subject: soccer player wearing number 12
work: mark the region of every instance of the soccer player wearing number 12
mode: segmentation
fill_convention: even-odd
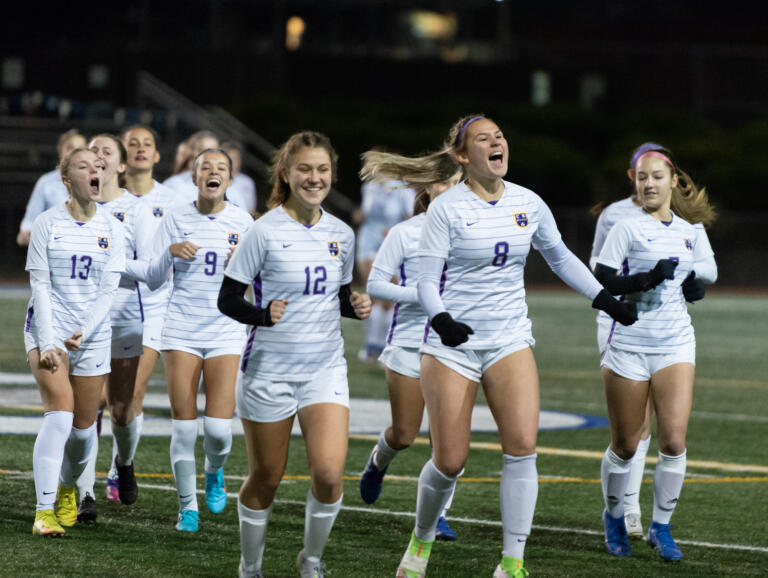
[[[245,326],[220,313],[217,307],[217,299],[226,263],[253,220],[249,214],[224,200],[225,191],[231,181],[231,161],[223,150],[207,149],[197,156],[193,165],[193,179],[199,190],[197,201],[174,207],[167,212],[153,240],[153,257],[148,267],[145,280],[152,291],[164,283],[171,268],[173,284],[164,322],[161,341],[172,415],[171,462],[179,498],[178,531],[198,531],[199,516],[196,492],[196,470],[194,449],[198,431],[196,396],[201,372],[205,383],[204,433],[206,500],[210,512],[220,513],[227,503],[223,477],[223,467],[231,448],[231,421],[235,406],[235,385],[238,365],[246,336]]]

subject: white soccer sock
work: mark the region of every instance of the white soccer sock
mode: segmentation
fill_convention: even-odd
[[[78,492],[81,501],[87,493],[95,498],[95,493],[94,489],[96,464],[98,458],[99,444],[99,435],[95,433],[87,464],[79,477],[75,482]]]
[[[261,569],[267,528],[272,509],[272,503],[268,508],[261,510],[250,509],[240,502],[238,497],[238,513],[240,533],[241,555],[244,570],[249,573],[255,573]]]
[[[319,502],[314,496],[310,487],[307,497],[305,511],[304,553],[305,557],[313,562],[319,561],[321,557],[334,523],[342,504],[343,494],[336,502],[328,504]]]
[[[179,510],[198,510],[196,487],[195,445],[198,432],[198,419],[188,420],[180,420],[172,419],[172,432],[170,448],[170,457],[175,483],[179,497]]]
[[[537,453],[526,456],[519,456],[503,455],[503,468],[500,486],[500,500],[503,529],[503,555],[523,559],[526,542],[532,525],[538,492],[538,476],[536,464]]]
[[[686,450],[678,456],[670,456],[659,452],[654,478],[654,490],[653,521],[663,524],[669,524],[672,515],[677,504],[682,487],[686,470]]]
[[[419,477],[417,496],[416,517],[414,532],[417,538],[427,541],[435,540],[435,529],[441,513],[454,490],[456,482],[459,476],[453,477],[446,476],[436,468],[431,458],[423,467]]]
[[[203,444],[205,455],[205,472],[210,474],[217,473],[219,469],[223,467],[231,450],[232,442],[232,419],[227,419],[204,416],[203,420],[204,428],[204,437]]]
[[[65,446],[64,458],[62,464],[60,478],[60,482],[63,487],[73,487],[85,469],[89,461],[91,454],[92,447],[96,438],[96,424],[92,423],[88,428],[80,429],[73,426]]]
[[[445,505],[441,515],[443,517],[447,517],[448,510],[450,509],[455,494],[455,490],[456,486],[454,484],[454,488],[451,493]]]
[[[113,445],[113,451],[116,446],[117,458],[121,466],[132,465],[135,449],[138,441],[137,426],[137,419],[135,418],[125,426],[120,426],[112,421]]]
[[[622,459],[618,456],[608,447],[602,459],[601,468],[601,482],[603,495],[606,509],[613,518],[623,517],[624,512],[623,505],[624,494],[629,476],[631,458],[627,460]]]
[[[385,469],[398,454],[398,450],[393,449],[387,444],[385,436],[385,431],[381,432],[373,453],[373,461],[375,466],[380,470]]]
[[[33,474],[37,501],[36,510],[53,509],[57,494],[58,479],[64,454],[64,449],[67,437],[72,427],[73,413],[62,411],[51,411],[44,414],[43,423],[35,441],[33,452]]]
[[[118,478],[117,469],[115,464],[115,460],[118,454],[118,446],[116,437],[114,431],[114,424],[112,424],[113,432],[112,440],[113,439],[110,467],[107,478],[114,480]]]
[[[630,472],[624,495],[624,514],[632,513],[640,515],[639,495],[644,474],[646,457],[650,442],[651,436],[646,439],[639,441],[636,452],[631,461],[630,468]]]

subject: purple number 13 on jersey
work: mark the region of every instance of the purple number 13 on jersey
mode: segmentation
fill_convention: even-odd
[[[314,268],[315,279],[313,287],[311,281],[311,275],[310,268],[308,265],[305,269],[306,281],[303,293],[304,295],[317,294],[324,295],[326,291],[326,286],[319,284],[327,280],[327,272],[324,266],[318,266]],[[310,292],[310,287],[313,290]]]
[[[88,255],[84,255],[79,258],[79,261],[82,267],[78,272],[78,256],[73,254],[71,258],[72,266],[70,279],[79,278],[83,280],[89,279],[88,278],[92,262],[92,258]]]

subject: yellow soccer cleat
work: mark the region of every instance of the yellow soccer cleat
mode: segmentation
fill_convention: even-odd
[[[56,517],[60,525],[66,527],[70,527],[74,526],[77,520],[77,501],[74,487],[68,488],[59,485],[56,503]]]
[[[33,535],[37,535],[45,537],[56,537],[63,536],[65,532],[64,528],[59,523],[52,509],[36,510],[35,522],[34,522],[32,531]]]

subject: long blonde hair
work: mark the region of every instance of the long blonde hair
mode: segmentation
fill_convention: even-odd
[[[285,203],[291,194],[290,188],[285,176],[293,163],[296,155],[302,148],[321,148],[327,151],[331,161],[332,182],[336,182],[337,172],[338,156],[330,141],[329,137],[321,133],[313,131],[302,131],[291,136],[275,153],[270,170],[272,181],[272,191],[267,203],[267,208],[272,209]]]

